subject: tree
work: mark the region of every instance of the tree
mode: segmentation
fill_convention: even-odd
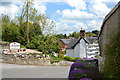
[[[95,34],[91,32],[86,32],[86,36],[88,37],[92,37],[96,35]]]
[[[92,33],[94,33],[97,37],[99,33],[99,31],[98,30],[93,30]]]
[[[30,5],[33,5],[32,2],[28,2],[27,0],[24,2],[23,9],[21,15],[16,21],[17,22],[13,22],[13,20],[10,20],[8,16],[3,16],[2,22],[3,30],[2,29],[3,34],[2,36],[4,41],[13,42],[18,42],[27,47],[27,48],[38,49],[39,51],[46,52],[48,53],[50,50],[51,49],[54,51],[59,52],[60,46],[55,35],[53,34],[55,33],[54,30],[55,25],[54,21],[50,20],[46,15],[42,14],[39,14],[38,16],[37,10]],[[34,0],[29,0],[32,1]],[[27,36],[27,40],[26,38]],[[64,35],[63,36],[64,38]]]
[[[36,12],[37,12],[35,8],[31,7],[33,6],[33,0],[27,0],[23,2],[24,4],[23,5],[23,9],[21,15],[18,19],[20,23],[19,22],[21,28],[21,26],[23,21],[27,22],[23,25],[26,25],[26,44],[29,44],[29,22],[31,22],[32,21],[34,16],[35,16]]]
[[[80,34],[76,32],[73,32],[71,35],[70,33],[68,37],[73,37],[78,39],[80,36]]]

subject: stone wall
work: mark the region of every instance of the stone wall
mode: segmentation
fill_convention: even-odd
[[[4,55],[6,54],[2,54],[2,62],[5,63],[15,64],[28,65],[51,65],[50,60],[50,58],[44,57],[40,57],[40,54],[39,56],[37,55],[23,55],[19,56],[19,55],[8,54]]]
[[[49,56],[39,55],[23,55],[9,54],[0,54],[0,62],[4,63],[15,64],[24,65],[28,65],[43,66],[71,66],[69,65],[73,64],[73,62],[65,61],[56,62],[52,64],[51,65],[50,57]]]

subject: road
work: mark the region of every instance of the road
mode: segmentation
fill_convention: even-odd
[[[2,64],[2,78],[67,78],[70,66],[32,66],[22,65],[8,64],[3,63],[3,65],[1,62],[0,65]]]

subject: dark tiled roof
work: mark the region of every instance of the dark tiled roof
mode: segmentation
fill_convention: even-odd
[[[61,41],[65,44],[69,44],[71,40],[72,39],[61,39]]]
[[[69,44],[68,43],[67,49],[71,49],[75,44],[78,40],[79,39],[72,39]]]
[[[88,43],[90,42],[85,39],[86,38],[81,37],[80,39],[76,39],[70,40],[72,41],[68,44],[67,49],[74,49],[74,47],[78,44],[81,39],[84,39],[86,43]]]

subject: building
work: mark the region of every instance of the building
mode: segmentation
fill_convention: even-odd
[[[100,50],[100,55],[103,56],[101,55],[105,53],[104,52],[105,46],[104,45],[108,43],[109,43],[109,41],[111,37],[109,37],[119,33],[120,31],[120,1],[106,16],[104,19],[102,24],[100,33],[98,37],[99,44]]]
[[[98,38],[94,37],[96,38],[91,37],[87,37],[86,39],[86,34],[85,30],[80,30],[80,39],[72,39],[68,45],[68,47],[66,49],[66,56],[69,56],[74,58],[77,57],[83,58],[87,57],[90,58],[96,56],[94,55],[98,55],[98,51],[100,51],[96,48],[98,48],[98,44],[94,44],[94,41]]]
[[[94,43],[92,44],[88,44],[87,47],[87,57],[89,58],[96,57],[94,56],[99,55],[99,45]]]
[[[61,47],[60,51],[65,51],[68,45],[72,39],[73,39],[75,38],[71,38],[67,39],[62,39],[58,41],[61,43],[62,49]]]
[[[99,69],[100,71],[104,71],[103,70],[102,66],[103,68],[105,56],[102,54],[106,54],[104,52],[105,48],[105,44],[108,44],[110,40],[111,36],[113,36],[119,33],[120,33],[120,0],[117,5],[108,13],[104,19],[102,24],[101,27],[100,33],[98,37],[99,44],[100,50],[100,55],[101,57],[99,59],[99,66],[100,64]]]

